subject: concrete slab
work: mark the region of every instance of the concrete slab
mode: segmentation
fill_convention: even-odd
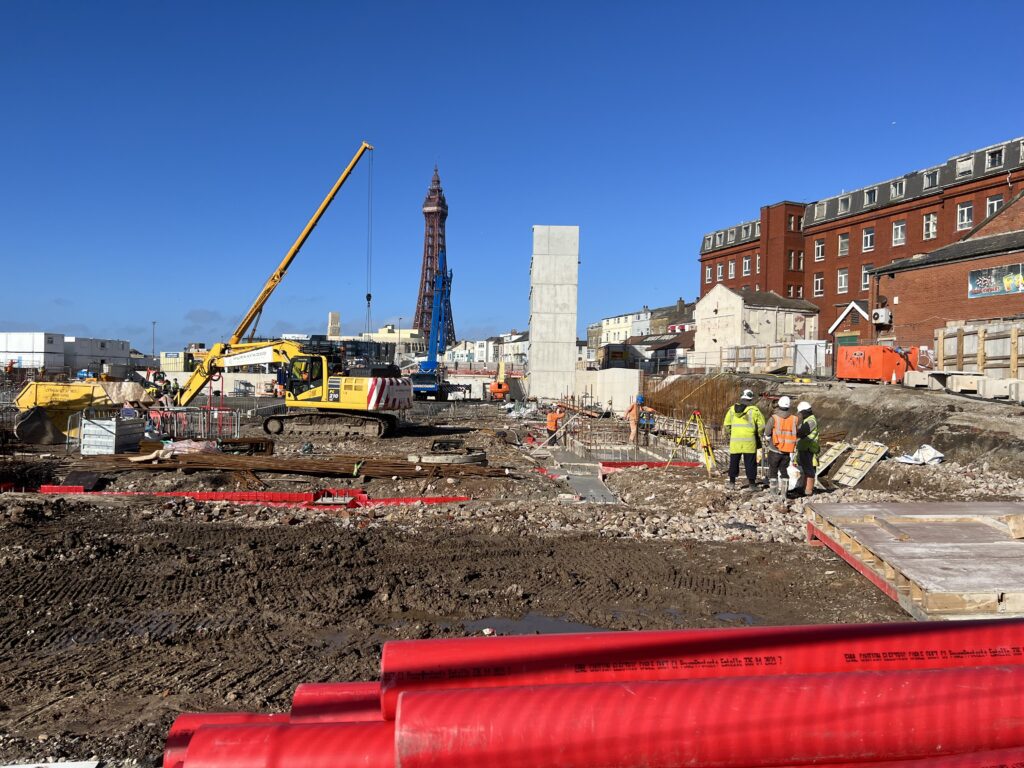
[[[978,393],[979,389],[979,383],[984,377],[975,375],[961,374],[962,375],[950,376],[949,375],[946,386],[949,391],[957,393]]]
[[[929,374],[925,371],[908,371],[904,373],[904,378],[902,383],[904,387],[912,388],[927,387],[929,380]]]
[[[996,379],[988,377],[983,377],[979,383],[978,394],[988,399],[1009,399],[1011,396],[1011,385],[1021,380],[1008,378]]]

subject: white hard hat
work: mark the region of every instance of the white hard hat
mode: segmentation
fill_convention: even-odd
[[[786,396],[781,396],[778,401],[778,407],[784,410],[789,409],[791,405],[791,401],[790,397]]]
[[[805,401],[801,401],[797,407],[797,412],[802,412],[811,410],[811,404]]]
[[[749,389],[745,389],[742,393],[740,397],[740,401],[752,401],[754,398],[753,392]]]

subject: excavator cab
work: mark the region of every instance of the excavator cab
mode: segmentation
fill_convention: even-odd
[[[300,397],[306,393],[317,389],[317,395],[324,385],[324,361],[322,357],[316,356],[303,356],[294,358],[289,367],[288,383],[287,388],[295,398],[310,399]]]

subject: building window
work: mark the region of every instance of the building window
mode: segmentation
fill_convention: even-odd
[[[804,266],[804,251],[799,251],[798,254],[798,270],[803,272]]]
[[[986,169],[998,168],[1002,166],[1004,161],[1004,151],[1002,147],[990,150],[986,152]]]
[[[760,223],[759,222],[755,222],[754,229],[754,236],[759,237],[761,233]]]
[[[838,205],[839,214],[849,213],[851,205],[851,200],[850,196],[839,198]]]
[[[990,216],[999,210],[1003,204],[1003,194],[999,194],[988,197],[986,201],[986,217]]]
[[[751,232],[751,224],[744,224],[741,229],[741,236],[744,240],[749,237]]]
[[[760,285],[761,284],[757,283],[755,285],[755,291],[760,291]]]
[[[823,261],[825,257],[825,239],[815,239],[814,244],[814,260],[817,262]]]
[[[824,294],[824,272],[816,272],[813,276],[813,284],[812,288],[814,297],[822,297]]]
[[[906,220],[897,220],[892,223],[892,246],[903,246],[906,242]]]
[[[861,290],[866,292],[869,288],[870,280],[870,270],[873,269],[873,264],[869,263],[861,266]]]
[[[848,268],[842,268],[837,271],[837,293],[844,294],[848,292]]]
[[[795,297],[795,286],[791,284],[790,284],[788,285],[787,286],[787,296],[791,298]]]
[[[761,270],[761,258],[759,253],[755,254],[756,270],[757,274],[760,274]]]
[[[937,187],[939,182],[939,170],[935,170],[924,172],[923,188],[926,189]]]
[[[711,235],[709,235],[704,238],[704,246],[705,250],[711,249],[712,245],[713,239]]]
[[[788,267],[791,271],[796,269],[796,252],[792,250],[788,250],[788,261],[789,265]]]
[[[797,223],[797,229],[798,231],[802,231],[803,225],[803,216],[801,215],[802,216],[798,216]]]
[[[973,226],[973,203],[970,201],[957,204],[957,231],[969,229]]]
[[[748,254],[742,257],[742,274],[745,276],[749,276],[751,273],[751,258]]]
[[[731,244],[735,242],[736,238],[736,231],[735,227],[728,230],[727,242]]]
[[[923,239],[928,240],[937,238],[937,213],[928,213],[923,216]]]
[[[974,160],[973,156],[962,157],[956,160],[956,178],[963,178],[972,175],[973,171]]]
[[[905,180],[901,180],[893,181],[890,185],[890,199],[895,199],[902,198],[905,193]]]
[[[788,231],[796,231],[796,219],[795,215],[788,215]]]
[[[873,205],[877,202],[877,188],[871,188],[864,191],[864,207],[868,206]]]
[[[728,263],[728,275],[729,279],[733,279],[735,276],[735,260],[730,260]]]
[[[869,252],[874,250],[875,244],[875,231],[874,227],[865,227],[862,231],[862,252]]]
[[[715,246],[721,246],[724,241],[724,232],[717,232],[715,235]]]
[[[824,218],[826,211],[826,202],[817,202],[814,207],[814,219],[817,220]]]
[[[838,256],[846,256],[849,252],[849,233],[842,233],[838,235]]]
[[[803,285],[798,285],[797,288],[797,298],[803,299],[804,290]]]
[[[724,269],[724,265],[721,263],[717,264],[716,277],[719,282],[723,280]]]

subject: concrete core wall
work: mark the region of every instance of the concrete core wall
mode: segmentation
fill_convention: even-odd
[[[576,337],[579,251],[579,227],[535,225],[533,229],[533,252],[531,264],[530,323],[529,331],[528,376],[528,396],[543,400],[554,400],[563,398],[573,393],[576,370]]]

